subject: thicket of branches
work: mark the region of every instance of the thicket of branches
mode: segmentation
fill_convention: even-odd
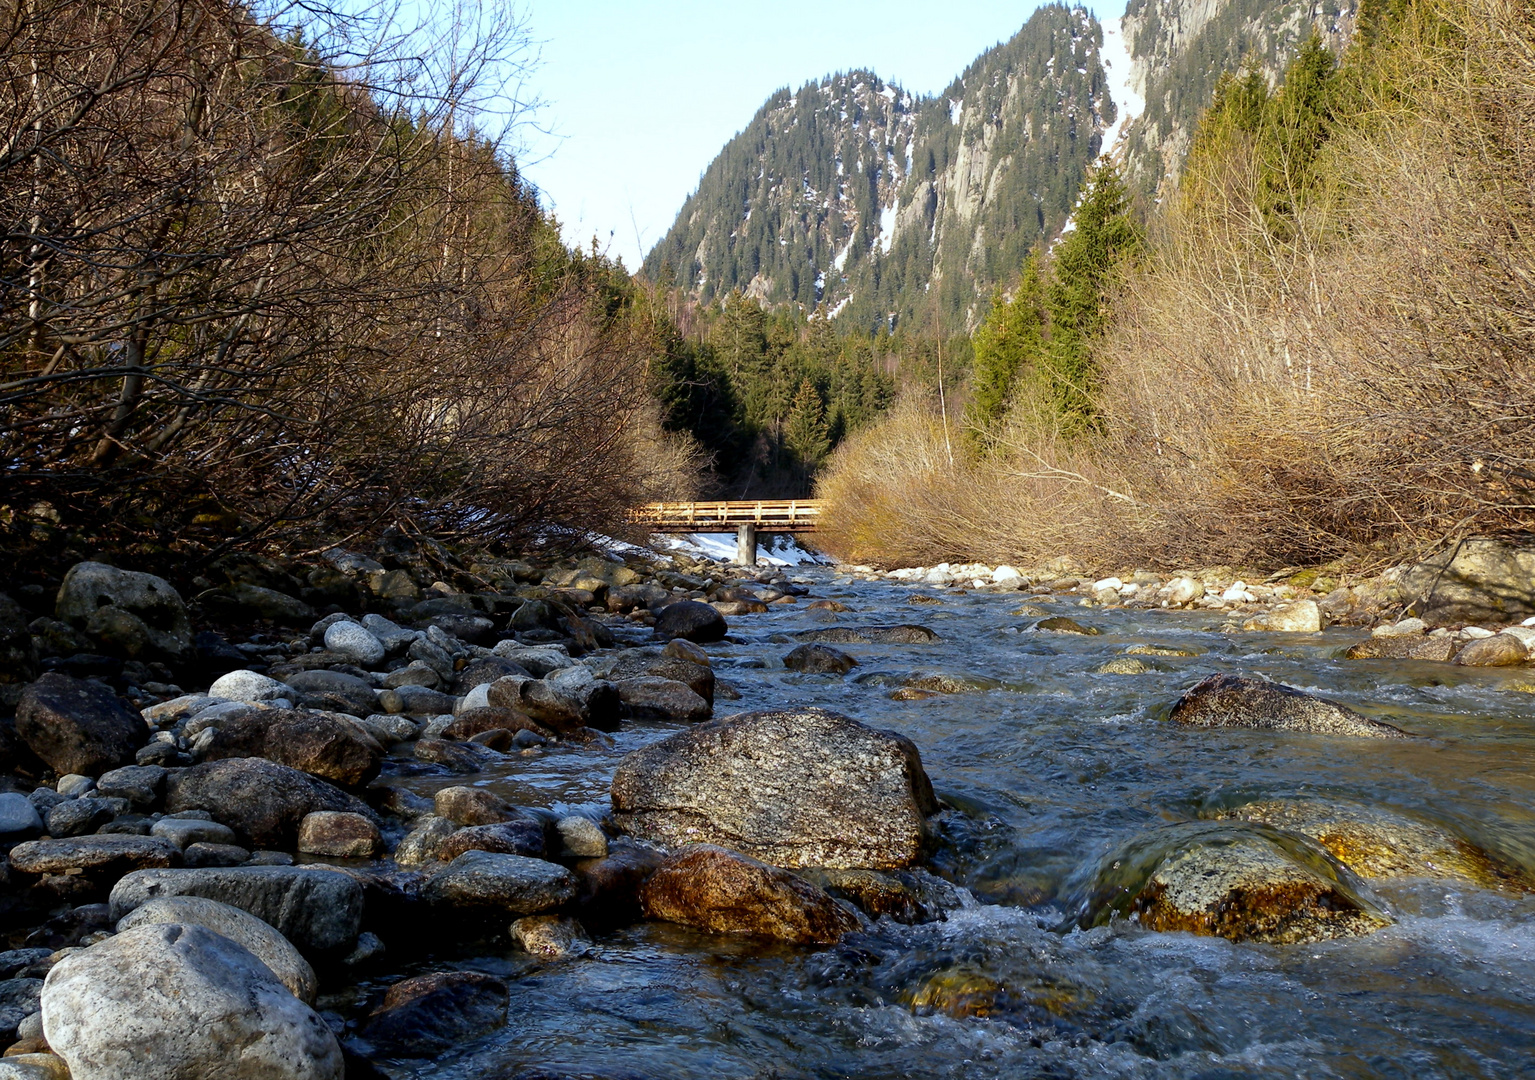
[[[655,335],[629,313],[627,278],[601,260],[569,252],[502,146],[477,131],[487,74],[502,80],[525,54],[526,34],[516,22],[462,8],[422,52],[422,35],[392,36],[385,12],[353,17],[255,9],[221,0],[0,0],[0,505],[16,552],[38,516],[57,517],[85,544],[183,559],[264,542],[328,544],[397,524],[442,536],[516,543],[545,527],[609,525],[628,504],[685,486],[696,463],[661,427],[643,380]]]
[[[1198,131],[1178,196],[1153,218],[1147,250],[1106,295],[1106,328],[1091,344],[1094,430],[1074,432],[1032,393],[1010,398],[1005,421],[986,432],[987,455],[934,465],[939,432],[908,411],[850,445],[823,482],[841,552],[895,563],[944,556],[1023,560],[1069,553],[1102,565],[1300,564],[1367,550],[1380,560],[1408,556],[1466,534],[1528,531],[1535,520],[1535,81],[1535,19],[1526,0],[1383,0],[1365,5],[1356,42],[1340,67],[1315,44],[1301,51],[1277,91],[1258,75],[1226,79]],[[854,526],[872,507],[906,509],[890,532],[875,535]]]

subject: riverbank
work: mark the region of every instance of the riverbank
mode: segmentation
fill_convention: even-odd
[[[191,1076],[246,1037],[219,996],[260,987],[263,1030],[295,1076],[724,1076],[818,1074],[1027,1075],[1040,1054],[1070,1061],[1073,1076],[1107,1053],[1121,1072],[1174,1076],[1213,1056],[1229,1066],[1261,1044],[1268,1071],[1304,1073],[1316,1061],[1260,1024],[1247,1042],[1219,1034],[1266,994],[1297,1001],[1383,947],[1420,951],[1436,933],[1464,949],[1470,933],[1529,934],[1530,829],[1508,809],[1529,803],[1517,778],[1531,750],[1519,668],[1342,657],[1374,641],[1523,639],[1402,625],[1397,599],[1368,612],[1369,587],[1227,580],[1228,573],[1083,581],[1063,567],[756,570],[653,557],[483,563],[451,573],[395,541],[389,551],[328,557],[368,610],[302,613],[278,577],[203,591],[179,620],[161,586],[112,568],[75,567],[49,615],[21,623],[36,654],[12,742],[6,904],[18,1051],[59,1051],[80,1077],[140,1075],[91,1056],[111,1051],[118,1014],[195,1055]],[[1211,865],[1244,868],[1217,901],[1234,918],[1209,923],[1175,885]],[[1241,709],[1196,691],[1211,675],[1271,678],[1312,692],[1299,706],[1241,685]],[[207,992],[162,1012],[113,972],[167,971]],[[1529,1034],[1495,1016],[1517,987],[1480,997],[1469,1027],[1509,1051]],[[1448,1038],[1466,1013],[1453,989],[1421,1006],[1414,1023]],[[1250,964],[1292,966],[1285,989],[1251,987],[1240,971]],[[1275,614],[1309,603],[1328,629],[1279,630]],[[1453,983],[1481,978],[1475,963],[1445,961],[1437,962]],[[1329,1021],[1309,1035],[1328,1054],[1340,1045]],[[1449,893],[1472,926],[1447,928]],[[1227,1002],[1189,986],[1227,981]],[[1337,961],[1303,961],[1301,940]],[[1212,1030],[1178,1034],[1188,1014]],[[15,623],[6,645],[28,662]],[[240,972],[217,986],[209,965]],[[61,1057],[18,1063],[54,1071]]]

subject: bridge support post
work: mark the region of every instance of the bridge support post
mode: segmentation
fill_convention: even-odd
[[[737,562],[749,566],[755,566],[757,562],[757,533],[756,526],[752,524],[742,524],[738,526]]]

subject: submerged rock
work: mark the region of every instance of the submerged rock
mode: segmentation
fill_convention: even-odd
[[[1095,627],[1087,627],[1068,617],[1062,616],[1056,616],[1040,620],[1035,626],[1035,630],[1066,634],[1093,636],[1101,635],[1101,631]]]
[[[783,663],[788,670],[811,674],[827,674],[844,675],[859,663],[855,658],[840,650],[818,643],[801,644],[784,656]]]
[[[663,862],[641,889],[641,900],[647,917],[717,933],[765,937],[798,944],[831,944],[860,927],[857,918],[817,887],[791,873],[713,845],[701,844],[688,847]]]
[[[282,984],[273,972],[246,948],[200,925],[158,924],[136,927],[62,959],[48,974],[42,996],[43,1027],[48,1044],[68,1063],[72,1080],[342,1080],[343,1064],[341,1050],[326,1023]]]
[[[394,984],[361,1032],[361,1038],[379,1057],[432,1057],[505,1025],[509,994],[507,984],[500,979],[476,972],[452,971],[416,976]]]
[[[1195,685],[1173,706],[1169,720],[1187,726],[1241,728],[1294,731],[1368,738],[1397,739],[1410,737],[1407,733],[1391,725],[1365,717],[1340,704],[1283,685],[1250,678],[1226,675],[1212,675]]]
[[[1228,826],[1198,825],[1137,838],[1105,860],[1084,924],[1103,924],[1117,914],[1134,918],[1148,930],[1175,931],[1271,944],[1293,944],[1367,934],[1388,924],[1389,920],[1342,881],[1325,856],[1299,841],[1289,849],[1270,836]]]
[[[1358,877],[1369,879],[1421,877],[1457,880],[1485,887],[1533,891],[1535,883],[1527,872],[1501,861],[1446,829],[1375,808],[1309,800],[1265,800],[1213,814],[1214,819],[1257,822],[1312,838]]]
[[[745,713],[703,724],[629,754],[619,765],[612,784],[613,815],[620,828],[639,838],[664,845],[716,843],[783,867],[898,868],[920,860],[926,838],[926,818],[938,808],[916,747],[901,735],[867,727],[847,717],[818,709]]]
[[[802,642],[841,644],[923,644],[938,640],[937,633],[928,628],[917,625],[902,624],[898,625],[857,627],[840,626],[800,631],[792,636]]]

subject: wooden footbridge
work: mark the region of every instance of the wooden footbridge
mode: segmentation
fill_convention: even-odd
[[[714,533],[736,531],[738,542],[737,560],[746,565],[755,565],[757,557],[758,533],[807,533],[816,531],[823,504],[818,500],[757,500],[753,501],[712,501],[653,503],[637,508],[633,513],[634,522],[658,533]]]

